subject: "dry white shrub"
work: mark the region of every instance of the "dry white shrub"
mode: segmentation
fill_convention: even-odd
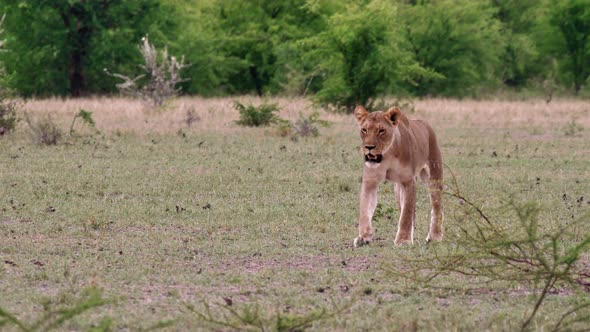
[[[143,73],[134,78],[118,73],[111,73],[105,68],[104,70],[108,75],[122,79],[124,81],[115,85],[122,94],[139,98],[157,106],[163,105],[166,100],[179,94],[182,90],[176,85],[187,80],[181,77],[180,71],[189,66],[185,61],[184,56],[178,59],[174,56],[169,55],[166,47],[163,51],[158,51],[154,45],[150,43],[147,36],[142,39],[142,43],[139,47],[141,53],[144,60],[144,64],[140,65]]]

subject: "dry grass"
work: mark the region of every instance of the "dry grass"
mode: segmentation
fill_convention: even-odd
[[[192,108],[199,119],[191,124],[191,130],[204,131],[225,132],[242,129],[234,123],[239,118],[239,114],[233,107],[234,100],[246,103],[260,104],[265,100],[261,98],[244,96],[233,98],[212,98],[184,97],[175,99],[168,105],[160,109],[151,107],[140,101],[126,98],[117,98],[97,97],[81,99],[62,99],[58,98],[31,100],[25,104],[24,109],[34,116],[41,116],[48,113],[66,124],[82,109],[91,111],[100,131],[108,132],[117,131],[156,132],[165,133],[187,128],[186,119],[187,110]],[[280,116],[287,119],[296,120],[300,112],[307,114],[317,110],[308,100],[280,98],[272,101],[278,103],[281,109]],[[324,118],[331,122],[348,122],[348,117],[336,114],[325,114]]]
[[[162,109],[155,109],[138,100],[133,100],[125,98],[99,97],[80,99],[64,99],[56,98],[27,101],[23,108],[34,116],[41,116],[48,113],[66,124],[82,109],[92,111],[99,130],[103,131],[172,132],[188,127],[185,120],[188,109],[193,108],[200,119],[192,124],[191,129],[199,131],[211,131],[225,133],[236,130],[243,130],[234,123],[238,118],[238,113],[232,106],[234,100],[256,104],[263,103],[263,98],[245,96],[233,98],[210,98],[188,97],[177,98]],[[564,127],[573,121],[580,126],[586,128],[590,127],[590,101],[572,100],[557,100],[549,104],[542,100],[514,101],[489,101],[433,99],[416,100],[416,113],[409,116],[428,119],[440,128],[466,127],[491,127],[495,128],[517,127],[543,131],[549,128]],[[319,110],[309,101],[302,99],[279,98],[272,101],[278,103],[281,108],[280,116],[290,120],[296,120],[300,112],[306,115]],[[347,125],[352,129],[356,125],[350,116],[322,112],[322,118],[333,123]]]
[[[574,100],[556,100],[549,104],[543,100],[511,101],[492,100],[488,101],[433,99],[425,99],[416,102],[417,114],[430,118],[438,118],[438,123],[446,127],[469,125],[479,127],[517,127],[521,126],[528,127],[541,127],[545,128],[565,125],[574,118],[581,126],[590,127],[590,101]]]

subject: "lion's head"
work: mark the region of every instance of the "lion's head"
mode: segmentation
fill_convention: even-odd
[[[362,142],[362,146],[361,150],[364,156],[365,163],[370,166],[376,166],[382,161],[383,155],[392,147],[395,137],[395,130],[401,116],[401,112],[399,108],[392,107],[386,112],[379,111],[370,113],[362,106],[357,106],[354,113],[359,125]]]

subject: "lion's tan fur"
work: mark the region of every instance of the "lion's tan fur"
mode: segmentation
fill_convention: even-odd
[[[413,243],[413,236],[415,217],[416,191],[416,178],[420,176],[428,188],[432,206],[430,227],[426,241],[442,240],[443,234],[443,212],[441,195],[443,174],[441,153],[433,130],[427,122],[420,120],[410,120],[397,108],[392,108],[385,112],[368,112],[361,105],[355,109],[354,114],[358,122],[363,144],[361,148],[365,162],[363,168],[362,185],[360,199],[359,236],[354,240],[355,247],[371,242],[373,233],[371,220],[377,204],[377,191],[379,183],[386,181],[393,182],[395,186],[395,194],[400,214],[395,244]]]

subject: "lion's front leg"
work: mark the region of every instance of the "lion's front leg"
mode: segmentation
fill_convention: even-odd
[[[378,182],[368,181],[367,182],[363,181],[361,190],[360,201],[359,231],[359,236],[355,238],[353,243],[355,247],[358,247],[367,244],[371,242],[373,233],[372,229],[371,220],[377,205],[377,196]]]
[[[396,238],[394,242],[396,245],[409,244],[413,244],[413,235],[415,214],[416,194],[415,180],[413,180],[397,185],[400,187],[401,195],[401,209]]]

